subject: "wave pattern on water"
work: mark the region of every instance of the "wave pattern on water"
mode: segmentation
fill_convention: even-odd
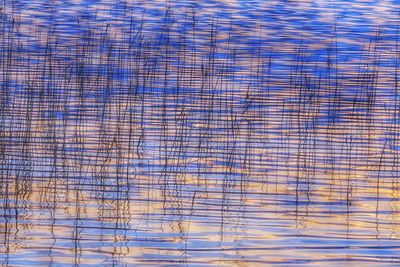
[[[188,265],[193,266],[345,266],[400,266],[400,227],[399,149],[400,97],[399,93],[400,21],[395,1],[300,1],[151,1],[53,1],[46,3],[35,1],[2,1],[0,17],[0,263],[5,266],[47,265],[118,266]]]

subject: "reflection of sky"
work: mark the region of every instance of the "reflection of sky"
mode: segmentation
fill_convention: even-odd
[[[0,70],[8,82],[2,81],[1,139],[0,239],[4,245],[0,258],[5,265],[52,263],[94,265],[226,265],[249,266],[274,264],[293,265],[347,265],[369,266],[398,264],[399,211],[398,162],[398,101],[394,89],[396,27],[398,22],[395,1],[192,1],[170,2],[171,17],[165,18],[165,1],[60,1],[53,5],[39,1],[15,1],[13,6],[8,2],[2,12],[2,23],[9,27],[13,17],[19,27],[1,29],[0,43],[3,60],[12,50],[12,69],[0,63]],[[173,23],[167,39],[164,22]],[[11,48],[5,36],[11,36],[16,45]],[[131,36],[143,26],[140,36]],[[215,48],[210,44],[211,35],[215,40]],[[193,15],[197,25],[193,30]]]
[[[191,34],[191,12],[195,12],[200,35],[209,29],[209,24],[213,21],[218,24],[217,29],[220,37],[230,30],[232,22],[234,40],[241,40],[240,52],[250,53],[254,52],[256,42],[263,47],[273,47],[274,54],[283,60],[285,56],[295,53],[296,46],[302,43],[309,49],[310,57],[305,60],[326,62],[327,50],[333,40],[337,41],[338,51],[334,56],[342,63],[347,62],[346,66],[350,69],[352,60],[358,60],[363,48],[369,43],[377,28],[382,27],[382,35],[392,34],[397,22],[397,14],[389,2],[370,3],[363,1],[358,2],[316,1],[309,2],[289,1],[270,1],[266,3],[257,1],[233,1],[223,2],[205,1],[201,3],[183,3],[170,2],[172,14],[176,20],[175,25],[187,34]],[[123,31],[129,30],[129,22],[133,15],[137,20],[144,18],[145,35],[153,35],[162,31],[161,25],[165,8],[165,2],[118,1],[118,3],[111,3],[107,1],[67,1],[53,6],[36,1],[15,2],[15,10],[22,18],[22,31],[27,37],[38,30],[46,32],[46,28],[55,29],[61,45],[72,46],[73,36],[84,33],[86,29],[94,30],[99,26],[109,25]],[[394,42],[393,38],[386,36],[385,42]],[[171,42],[179,42],[172,37]],[[135,28],[140,27],[136,23]],[[113,34],[112,30],[108,31]]]

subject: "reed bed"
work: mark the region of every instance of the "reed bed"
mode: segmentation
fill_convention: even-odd
[[[335,263],[352,260],[358,264],[399,264],[397,253],[399,197],[399,89],[399,26],[393,34],[388,27],[377,27],[349,60],[339,37],[339,22],[333,24],[324,47],[316,52],[306,36],[292,43],[274,39],[265,32],[269,29],[268,21],[258,18],[247,28],[235,17],[201,19],[195,4],[187,4],[177,12],[172,2],[155,11],[139,10],[127,4],[99,12],[118,13],[115,20],[106,20],[100,15],[82,12],[73,23],[73,32],[66,31],[61,23],[29,24],[13,2],[5,2],[0,15],[0,215],[1,262],[6,266],[24,265],[17,255],[38,250],[41,256],[32,258],[31,263],[84,265],[181,264],[199,265],[278,264]],[[311,237],[314,243],[310,246],[296,242]],[[294,248],[284,242],[291,236],[298,246]],[[54,13],[60,7],[53,2],[47,8]],[[326,235],[338,243],[323,243]],[[342,240],[356,240],[354,247]],[[364,238],[372,245],[356,243]],[[369,257],[360,257],[364,250],[369,251]],[[379,255],[379,246],[386,250]],[[285,250],[300,253],[290,255]]]

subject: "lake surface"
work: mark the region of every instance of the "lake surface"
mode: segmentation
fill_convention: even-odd
[[[149,1],[15,1],[3,0],[0,11],[0,262],[4,266],[362,266],[400,266],[400,76],[400,9],[397,1]]]

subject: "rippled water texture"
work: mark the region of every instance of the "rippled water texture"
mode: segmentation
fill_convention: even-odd
[[[349,266],[400,266],[400,190],[399,186],[400,112],[400,21],[397,1],[147,1],[75,0],[53,1],[4,1],[0,4],[0,261],[3,266]]]

